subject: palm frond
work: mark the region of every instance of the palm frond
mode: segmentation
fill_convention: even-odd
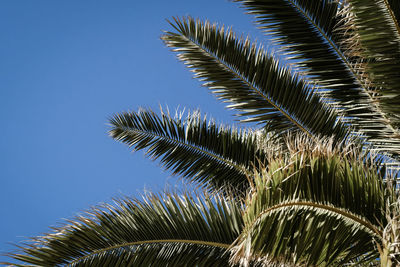
[[[347,135],[347,129],[338,120],[338,116],[325,104],[321,101],[320,97],[314,94],[311,86],[284,67],[279,66],[279,62],[261,48],[257,48],[255,44],[251,45],[249,39],[238,39],[230,29],[226,30],[222,27],[218,27],[207,22],[203,23],[190,18],[184,19],[175,19],[172,25],[177,32],[166,32],[162,38],[168,46],[178,53],[178,57],[194,72],[196,77],[204,81],[204,85],[211,89],[219,99],[231,103],[228,107],[238,109],[241,116],[250,116],[243,121],[254,121],[271,125],[276,131],[301,130],[312,136],[328,136],[333,135],[340,139]]]
[[[117,202],[116,206],[106,206],[93,209],[84,216],[79,217],[64,227],[57,229],[53,233],[34,239],[32,243],[19,248],[23,253],[15,253],[10,256],[26,263],[41,266],[136,266],[146,266],[169,263],[173,266],[183,266],[192,262],[206,267],[207,263],[217,263],[223,266],[228,266],[229,255],[227,249],[240,233],[243,225],[240,206],[231,200],[218,197],[208,198],[192,197],[186,194],[181,196],[168,194],[161,197],[153,195],[149,196],[142,201],[135,199],[126,199]]]
[[[391,6],[398,8],[399,3],[395,4],[393,1],[383,0],[351,0],[349,2],[352,11],[355,15],[354,20],[360,40],[361,46],[363,47],[362,54],[368,61],[367,68],[371,81],[377,89],[377,98],[380,106],[384,112],[388,114],[393,126],[397,129],[400,127],[400,45],[400,27],[394,11]]]
[[[233,250],[238,258],[238,262],[244,262],[258,258],[268,261],[276,261],[305,266],[324,266],[333,265],[340,266],[357,257],[364,256],[365,261],[378,257],[379,253],[374,250],[374,240],[375,234],[362,224],[365,219],[357,217],[355,214],[320,203],[291,200],[269,208],[262,213],[250,224],[246,226],[245,234],[241,238],[237,246]]]
[[[238,262],[245,262],[254,258],[263,258],[267,261],[287,262],[293,264],[323,266],[332,264],[341,266],[356,259],[359,265],[361,259],[367,262],[379,256],[379,252],[376,248],[376,242],[382,242],[383,236],[383,225],[387,224],[385,212],[387,205],[385,199],[394,194],[395,190],[387,191],[384,180],[385,172],[374,160],[359,156],[358,150],[352,152],[352,148],[342,151],[327,147],[326,144],[321,144],[318,148],[300,144],[290,157],[277,159],[269,162],[268,170],[255,179],[256,183],[255,190],[249,196],[246,202],[246,209],[244,217],[245,227],[233,250]]]
[[[109,132],[114,139],[125,143],[136,150],[145,150],[147,156],[153,159],[159,159],[164,167],[171,170],[175,173],[195,182],[201,183],[211,191],[218,191],[222,189],[227,189],[239,194],[244,193],[250,186],[248,179],[252,179],[250,171],[260,162],[266,164],[264,150],[259,147],[262,136],[255,134],[250,130],[237,130],[231,127],[219,126],[212,121],[208,122],[197,113],[188,114],[187,118],[178,117],[174,119],[168,114],[162,111],[160,116],[149,110],[139,110],[139,112],[128,112],[116,115],[110,120],[112,128]]]
[[[251,14],[255,15],[260,28],[272,39],[274,44],[281,45],[284,49],[284,53],[291,58],[300,69],[304,69],[308,79],[315,81],[321,88],[320,92],[332,99],[326,102],[336,107],[339,113],[344,115],[346,121],[352,125],[358,133],[369,139],[369,143],[379,150],[395,156],[400,148],[399,131],[395,120],[390,120],[390,114],[385,114],[390,110],[384,109],[380,106],[376,93],[377,88],[371,86],[370,77],[366,74],[367,68],[366,59],[360,58],[358,46],[354,46],[358,40],[353,33],[354,29],[348,26],[353,23],[345,23],[353,13],[347,12],[350,8],[341,1],[327,0],[239,0]],[[396,99],[392,98],[388,102],[396,102]],[[365,2],[360,0],[361,6]]]
[[[329,89],[333,90],[331,94],[335,100],[346,97],[348,101],[361,97],[356,78],[351,72],[351,64],[341,52],[335,39],[334,28],[338,21],[337,15],[339,8],[337,1],[325,0],[237,0],[247,9],[249,13],[255,16],[258,26],[271,38],[274,44],[283,46],[285,53],[295,60],[299,61],[298,65],[306,68],[309,75],[318,80],[318,83]]]
[[[360,214],[376,225],[386,225],[385,217],[386,200],[394,196],[396,189],[388,190],[385,185],[388,174],[385,167],[380,166],[380,161],[369,154],[360,153],[359,148],[350,146],[344,147],[338,147],[327,141],[308,143],[297,137],[288,139],[289,154],[274,160],[269,159],[268,172],[263,174],[266,182],[279,186],[279,190],[267,192],[266,197],[276,205],[290,197],[319,202],[326,202],[339,207],[347,209],[356,214]],[[268,187],[256,183],[256,187],[260,187],[259,191]]]

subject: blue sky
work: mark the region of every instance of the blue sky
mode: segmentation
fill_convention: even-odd
[[[233,26],[237,33],[249,33],[254,37],[257,33],[251,22],[251,17],[244,14],[237,4],[224,0],[182,1],[107,1],[1,0],[0,5],[0,118],[1,122],[0,157],[0,213],[2,217],[0,231],[0,253],[6,252],[14,247],[8,243],[16,243],[48,231],[50,226],[57,226],[66,218],[70,218],[91,206],[104,202],[111,202],[112,197],[140,195],[145,189],[160,191],[169,183],[173,188],[176,181],[169,173],[161,170],[158,164],[147,159],[142,152],[133,153],[125,146],[114,141],[107,136],[107,119],[117,112],[135,110],[139,107],[150,107],[156,110],[160,104],[173,110],[177,107],[200,110],[223,122],[232,122],[230,114],[192,75],[163,44],[160,39],[163,30],[171,29],[165,19],[175,16],[190,15]],[[6,259],[0,256],[0,262]]]

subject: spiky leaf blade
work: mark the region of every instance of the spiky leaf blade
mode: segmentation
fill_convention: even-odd
[[[238,39],[232,31],[206,23],[190,18],[175,19],[172,25],[177,32],[166,32],[162,38],[168,46],[178,53],[178,58],[182,60],[209,89],[221,100],[231,103],[230,107],[241,111],[240,115],[250,117],[243,121],[254,121],[269,125],[277,131],[301,130],[312,136],[335,136],[339,139],[347,135],[347,129],[338,121],[338,117],[335,112],[322,102],[309,85],[295,74],[290,72],[287,68],[280,66],[279,62],[262,49],[253,44],[247,39]]]

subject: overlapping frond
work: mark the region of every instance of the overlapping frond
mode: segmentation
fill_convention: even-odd
[[[330,103],[336,106],[338,110],[357,131],[369,139],[369,141],[376,149],[396,155],[400,147],[400,141],[397,137],[400,133],[396,124],[387,113],[388,109],[382,109],[376,94],[377,87],[372,87],[366,68],[368,59],[360,58],[358,46],[354,46],[358,41],[358,35],[354,33],[355,29],[350,27],[354,21],[347,22],[353,16],[348,7],[343,1],[325,0],[239,0],[250,13],[255,15],[260,28],[264,30],[275,43],[284,47],[284,53],[294,59],[297,65],[304,69],[308,79],[315,81],[320,87],[322,92],[331,99]],[[394,106],[398,107],[398,99],[391,94],[385,101],[391,102]],[[360,5],[364,5],[364,1],[360,0]],[[393,60],[391,64],[395,64]]]
[[[287,159],[279,159],[274,162],[270,162],[268,170],[257,178],[255,191],[248,197],[246,204],[246,211],[244,217],[245,227],[233,250],[237,262],[245,262],[254,258],[264,258],[266,262],[277,261],[308,266],[326,266],[331,264],[339,266],[357,259],[357,262],[373,260],[379,256],[379,252],[376,248],[376,242],[382,242],[383,234],[383,226],[387,223],[385,213],[387,196],[395,194],[394,190],[387,192],[383,179],[386,172],[375,164],[373,160],[368,162],[350,149],[344,152],[332,150],[329,154],[319,152],[315,149],[311,150],[299,150]]]
[[[338,2],[329,0],[238,0],[247,9],[249,13],[255,15],[258,26],[271,38],[273,43],[279,45],[283,46],[285,52],[290,55],[292,59],[298,60],[298,64],[306,68],[309,75],[318,80],[318,83],[332,90],[331,94],[335,99],[345,97],[350,101],[354,101],[361,97],[356,78],[351,72],[350,67],[350,62],[347,62],[345,56],[341,54],[335,39],[334,28],[337,22]]]
[[[346,129],[338,120],[338,116],[314,93],[310,85],[286,68],[279,65],[279,62],[262,49],[250,43],[249,39],[238,39],[230,29],[219,28],[207,22],[196,21],[190,17],[185,19],[175,19],[173,26],[177,32],[166,32],[162,38],[166,44],[178,53],[178,57],[194,72],[196,77],[204,81],[204,85],[211,89],[219,99],[231,103],[228,107],[237,109],[241,111],[240,115],[249,117],[243,121],[254,121],[262,123],[268,123],[275,131],[301,130],[312,136],[335,136],[339,139],[347,135]]]
[[[294,197],[318,202],[326,201],[333,205],[348,209],[367,218],[376,224],[384,224],[385,201],[392,197],[393,192],[389,194],[384,181],[391,174],[385,167],[380,164],[380,160],[368,153],[362,153],[359,147],[349,144],[345,146],[334,145],[329,139],[316,142],[306,139],[300,135],[290,136],[286,139],[286,152],[282,152],[275,160],[269,159],[268,171],[264,175],[267,181],[279,186],[280,190],[277,190],[275,195],[271,195],[271,201],[277,201],[275,205],[289,197]],[[369,213],[374,210],[374,214]],[[382,217],[381,221],[377,220]],[[272,194],[272,191],[267,193]]]
[[[362,56],[368,60],[367,69],[371,81],[376,89],[376,97],[379,101],[379,105],[388,116],[392,125],[397,129],[400,127],[400,26],[395,14],[395,9],[398,14],[399,4],[393,1],[383,0],[351,0],[349,3],[351,7],[351,11],[355,13],[354,20],[362,49]]]
[[[239,263],[256,258],[263,259],[267,262],[277,261],[298,266],[341,266],[358,256],[360,257],[367,253],[370,254],[364,260],[369,260],[378,257],[378,251],[374,251],[374,233],[360,223],[363,219],[352,213],[319,203],[291,200],[265,210],[246,230],[246,233],[241,240],[235,251]]]
[[[150,110],[140,110],[136,112],[128,112],[116,115],[110,120],[112,128],[109,133],[115,139],[124,143],[137,150],[145,150],[147,156],[153,159],[159,159],[164,167],[171,170],[176,174],[181,175],[191,181],[201,183],[211,191],[218,191],[224,188],[230,190],[234,193],[245,193],[249,186],[249,179],[252,179],[250,171],[260,162],[266,164],[264,150],[259,148],[259,143],[265,142],[265,137],[255,134],[250,130],[237,130],[231,127],[219,126],[212,121],[208,121],[197,113],[188,114],[187,118],[178,117],[174,119],[169,114],[162,112],[159,116]]]
[[[383,232],[384,238],[384,242],[386,246],[386,250],[385,252],[389,257],[394,266],[400,265],[400,190],[396,197],[387,200],[388,204],[386,214],[388,223],[385,227]],[[394,183],[388,186],[389,190],[391,190],[391,187],[396,184]]]
[[[243,226],[241,214],[241,207],[231,200],[217,197],[211,198],[192,197],[188,195],[165,195],[161,197],[152,195],[141,201],[136,199],[126,199],[117,202],[116,206],[107,206],[93,209],[86,215],[78,218],[64,227],[55,230],[55,232],[33,240],[31,244],[21,247],[22,253],[10,255],[25,263],[39,266],[165,266],[166,262],[172,266],[190,266],[194,265],[205,266],[216,264],[220,266],[229,266],[229,254],[226,250],[239,234]]]

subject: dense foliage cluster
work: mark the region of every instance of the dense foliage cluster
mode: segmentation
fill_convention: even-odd
[[[163,110],[158,113],[145,109],[115,115],[111,120],[110,136],[136,150],[144,150],[149,158],[159,161],[164,168],[201,188],[198,194],[161,193],[148,195],[142,199],[124,199],[111,206],[98,207],[50,234],[35,239],[10,256],[32,266],[313,266],[400,266],[400,200],[396,174],[400,158],[400,0],[236,0],[251,14],[270,42],[280,48],[279,60],[269,51],[247,38],[237,37],[232,29],[187,17],[171,20],[171,30],[164,33],[162,40],[210,91],[230,108],[236,110],[243,123],[249,122],[259,127],[243,129],[218,124],[196,112],[174,116]]]

